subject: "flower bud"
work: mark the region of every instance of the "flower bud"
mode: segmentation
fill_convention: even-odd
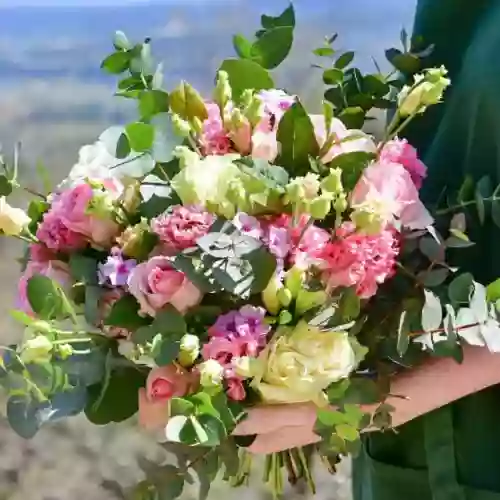
[[[249,103],[244,109],[244,114],[254,128],[259,122],[263,116],[263,107],[261,99],[257,96],[253,95]]]
[[[191,85],[184,81],[182,81],[179,86],[172,91],[169,96],[170,109],[184,120],[190,121],[196,118],[203,120],[208,119],[208,113],[204,101],[200,95]]]
[[[134,213],[138,208],[141,202],[140,191],[140,184],[137,180],[133,180],[126,186],[122,195],[122,205],[124,209],[127,213]]]
[[[295,266],[287,271],[285,281],[285,286],[291,293],[293,298],[297,298],[299,291],[303,288],[304,280],[304,271],[298,267]]]
[[[68,359],[73,353],[73,347],[69,344],[61,344],[60,346],[59,344],[57,351],[62,360]]]
[[[327,298],[327,293],[322,290],[312,292],[307,290],[301,289],[298,294],[296,302],[296,314],[301,315],[313,308],[318,307],[322,305],[326,302]]]
[[[229,77],[226,71],[219,71],[217,76],[217,80],[215,89],[214,94],[214,101],[218,104],[221,109],[224,109],[232,97],[232,90],[229,81]]]
[[[175,133],[181,137],[188,137],[191,131],[191,127],[190,123],[184,120],[177,114],[172,114],[171,117],[173,129]]]
[[[5,197],[3,195],[0,199],[0,229],[6,236],[16,236],[20,234],[26,226],[30,223],[31,219],[22,209],[13,207],[8,204]]]
[[[220,363],[213,359],[209,359],[199,365],[200,381],[200,385],[206,389],[217,389],[221,387],[222,383],[224,370]]]
[[[281,287],[280,281],[277,276],[273,276],[267,286],[262,293],[262,300],[268,312],[274,315],[277,315],[281,308],[281,304],[278,298],[278,293]]]
[[[196,336],[191,334],[187,334],[182,337],[180,344],[180,351],[178,356],[178,360],[180,364],[184,367],[188,367],[192,366],[194,362],[200,354],[200,345],[199,338]]]
[[[279,289],[278,294],[278,299],[280,303],[283,307],[288,307],[292,301],[293,297],[291,291],[286,288],[281,288]]]
[[[21,360],[25,363],[42,363],[50,361],[52,357],[51,353],[53,348],[53,344],[48,338],[43,335],[40,335],[26,341],[22,349],[20,356]]]
[[[124,255],[139,259],[144,256],[147,238],[150,234],[150,230],[149,225],[146,219],[142,219],[141,222],[133,226],[127,228],[117,239],[118,244]]]
[[[329,174],[322,180],[321,185],[322,190],[336,195],[343,192],[342,177],[342,170],[339,168],[330,168]]]
[[[331,201],[330,197],[325,195],[321,195],[314,200],[310,202],[310,204],[308,212],[314,219],[318,220],[322,220],[327,216],[330,211],[331,205]]]

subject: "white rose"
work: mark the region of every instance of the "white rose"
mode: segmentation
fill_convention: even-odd
[[[0,229],[5,235],[12,236],[19,235],[30,222],[31,220],[24,210],[10,206],[7,202],[5,197],[0,197]]]
[[[346,332],[323,331],[302,321],[290,332],[286,331],[268,346],[261,356],[262,373],[255,380],[255,386],[264,400],[269,403],[295,403],[312,401],[319,405],[325,403],[325,396],[323,391],[331,384],[349,376],[357,366],[359,359]]]
[[[224,370],[220,363],[213,359],[209,359],[199,365],[200,379],[200,385],[203,387],[208,389],[213,388],[217,388],[221,386],[223,377]]]

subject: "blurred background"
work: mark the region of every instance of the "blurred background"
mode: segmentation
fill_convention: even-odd
[[[124,30],[130,39],[152,38],[155,58],[164,62],[166,85],[171,88],[181,78],[187,80],[204,94],[210,92],[216,70],[222,59],[233,55],[231,36],[238,32],[251,37],[259,25],[260,13],[277,14],[287,6],[285,0],[0,0],[0,142],[7,155],[16,141],[22,142],[22,176],[34,179],[37,162],[43,162],[54,183],[64,176],[75,162],[80,145],[93,142],[108,125],[124,123],[134,117],[134,109],[127,101],[113,96],[116,79],[99,71],[100,62],[111,50],[111,36],[116,29]],[[0,500],[109,500],[120,498],[112,481],[125,485],[133,481],[137,472],[135,457],[142,453],[156,454],[155,445],[128,423],[102,429],[92,427],[81,417],[43,430],[29,443],[10,432],[4,420],[0,418]],[[278,69],[276,80],[280,86],[300,95],[311,110],[317,109],[322,95],[321,72],[310,67],[316,61],[310,50],[321,45],[325,36],[339,32],[336,48],[357,51],[356,64],[366,70],[374,70],[372,57],[385,68],[384,49],[399,45],[399,33],[404,26],[410,32],[416,0],[294,0],[298,19],[292,56]],[[14,259],[19,256],[19,249],[1,240],[0,245],[0,344],[14,341],[19,333],[8,318],[18,273]],[[344,463],[334,478],[320,473],[318,499],[323,500],[349,499],[349,463]],[[215,487],[210,498],[253,500],[267,499],[260,477],[256,477],[250,490],[228,490],[222,487]],[[182,499],[196,498],[195,492],[186,491]],[[299,491],[286,497],[303,497]]]

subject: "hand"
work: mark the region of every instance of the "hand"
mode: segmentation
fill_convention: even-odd
[[[464,350],[464,361],[460,365],[450,358],[432,358],[422,365],[395,378],[391,384],[391,393],[399,397],[388,397],[386,401],[395,408],[393,415],[393,426],[397,427],[413,419],[468,395],[475,393],[500,382],[500,354],[493,354],[485,348],[466,346]],[[270,405],[253,408],[249,411],[246,419],[239,424],[234,431],[234,435],[258,435],[248,450],[253,453],[267,454],[318,442],[320,439],[313,431],[316,418],[316,406],[312,404]],[[377,405],[372,405],[361,408],[367,412],[373,411]]]

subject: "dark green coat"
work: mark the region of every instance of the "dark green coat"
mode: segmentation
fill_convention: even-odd
[[[409,129],[408,138],[419,150],[430,172],[422,194],[428,203],[435,202],[445,186],[458,188],[467,174],[477,179],[488,174],[496,186],[500,181],[500,0],[419,0],[413,33],[422,35],[427,42],[435,44],[435,49],[425,66],[445,65],[449,70],[453,85],[444,104],[435,107]],[[354,464],[354,500],[500,500],[500,385],[461,400],[405,425],[396,433],[374,434],[365,439],[364,453]],[[462,253],[467,256],[462,264],[474,273],[478,280],[486,283],[500,276],[500,231],[487,221],[486,226],[470,228],[468,232],[478,245]]]

